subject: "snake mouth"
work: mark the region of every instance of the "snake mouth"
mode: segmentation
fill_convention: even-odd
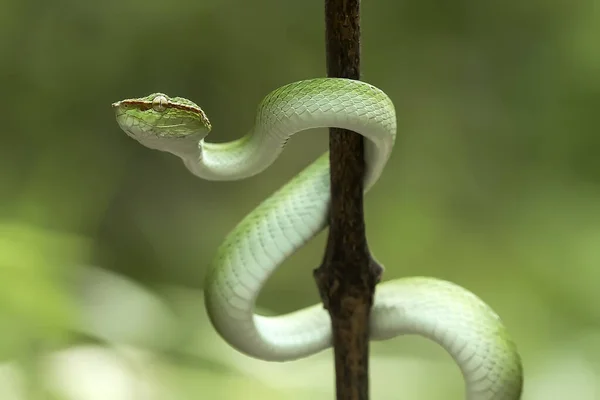
[[[124,115],[125,113],[121,106],[122,101],[119,101],[112,103],[111,106],[114,111],[117,118],[118,118]]]
[[[123,102],[121,101],[116,101],[118,102],[113,102],[111,105],[112,108],[116,110],[119,110],[123,107],[121,107]]]

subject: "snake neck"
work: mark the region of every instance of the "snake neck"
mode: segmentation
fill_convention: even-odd
[[[200,140],[194,147],[188,146],[185,150],[177,154],[183,161],[185,166],[195,175],[205,180],[220,181],[230,181],[244,179],[255,175],[266,169],[279,155],[283,149],[281,141],[274,139],[264,132],[259,133],[251,132],[236,140],[224,143],[213,143]]]

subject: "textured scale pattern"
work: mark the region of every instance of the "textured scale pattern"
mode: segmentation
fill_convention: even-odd
[[[455,284],[438,279],[419,277],[413,277],[387,282],[377,287],[371,319],[372,338],[376,340],[385,340],[397,336],[398,332],[409,334],[420,334],[442,345],[458,364],[467,384],[467,399],[519,399],[522,389],[522,365],[515,346],[500,319],[490,307],[472,293]]]
[[[117,120],[124,131],[145,145],[178,155],[191,172],[204,179],[225,180],[240,179],[260,173],[275,161],[293,133],[313,128],[338,127],[358,132],[365,137],[365,158],[367,166],[365,190],[369,189],[379,177],[391,153],[396,133],[396,118],[393,104],[384,92],[364,82],[341,79],[319,78],[285,85],[268,94],[258,107],[254,126],[248,134],[230,143],[208,143],[203,140],[210,130],[210,124],[201,110],[195,115],[188,110],[198,106],[187,100],[169,98],[169,106],[161,113],[134,106],[142,100],[153,102],[152,96],[115,103]],[[270,317],[254,315],[255,303],[260,291],[273,272],[292,254],[325,228],[329,201],[329,160],[326,152],[245,217],[231,232],[220,247],[206,277],[205,290],[206,307],[213,326],[230,345],[249,356],[272,361],[287,361],[312,355],[331,346],[330,317],[320,304],[285,315]],[[466,399],[471,400],[518,400],[522,389],[522,365],[515,346],[499,318],[490,307],[472,293],[454,284],[433,278],[414,277],[395,280],[378,285],[371,317],[371,337],[375,340],[384,340],[405,334],[418,334],[442,345],[460,367],[466,383]],[[171,123],[177,124],[178,137],[158,132]],[[185,105],[186,111],[174,106],[178,103]],[[187,129],[187,135],[178,135]]]
[[[298,132],[299,128],[307,129],[325,127],[337,127],[353,130],[364,135],[369,140],[365,142],[365,158],[370,160],[374,156],[382,157],[380,162],[367,164],[365,187],[368,190],[379,176],[390,155],[396,136],[396,118],[393,103],[383,91],[367,83],[344,79],[317,78],[293,83],[278,88],[265,97],[258,108],[255,126],[266,132],[284,146],[293,133]]]

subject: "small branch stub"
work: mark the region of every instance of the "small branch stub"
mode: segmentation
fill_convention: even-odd
[[[370,255],[366,239],[363,208],[363,183],[365,168],[362,137],[354,132],[330,128],[331,201],[328,242],[322,264],[313,272],[323,302],[331,317],[335,358],[337,400],[367,400],[369,392],[368,377],[369,342],[369,318],[375,287],[382,274],[382,268]],[[328,76],[355,79],[360,79],[360,0],[325,0],[327,68]]]

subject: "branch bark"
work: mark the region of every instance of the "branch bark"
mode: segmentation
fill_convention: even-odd
[[[330,315],[332,324],[336,377],[337,400],[367,400],[369,395],[368,367],[369,363],[369,317],[375,288],[383,269],[371,258],[366,238],[363,208],[363,181],[365,170],[362,137],[354,132],[331,128],[330,135],[331,199],[328,242],[322,264],[313,272],[321,298]],[[325,0],[327,69],[328,76],[355,79],[360,79],[360,0]]]

